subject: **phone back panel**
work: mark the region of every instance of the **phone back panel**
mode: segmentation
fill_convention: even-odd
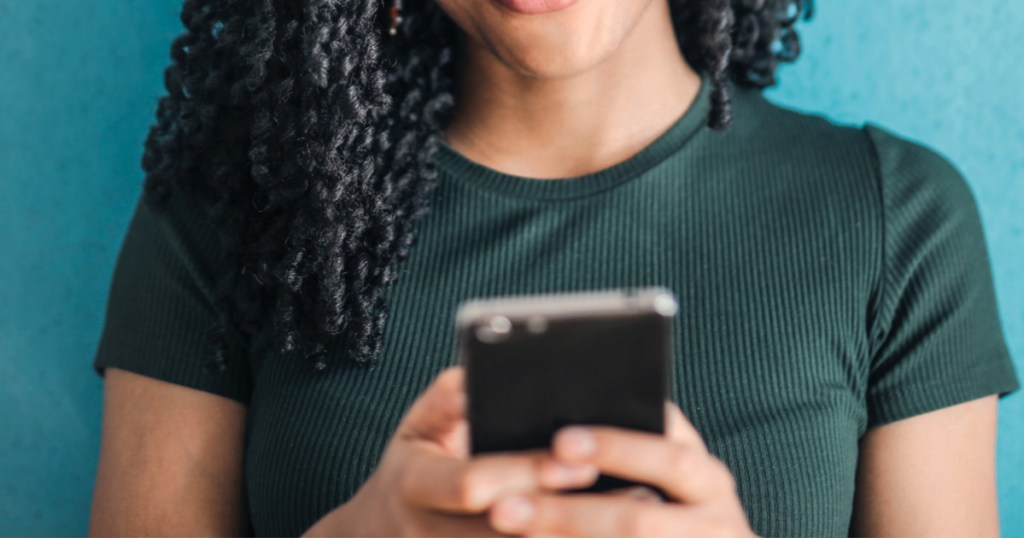
[[[507,317],[511,322],[507,332],[498,340],[480,337],[479,329],[490,321],[484,316],[459,326],[459,357],[465,367],[471,452],[475,454],[549,447],[554,431],[567,424],[602,424],[662,433],[672,353],[671,318],[651,310],[634,311],[545,317],[542,331],[527,317]],[[629,483],[603,476],[591,491],[620,487]]]

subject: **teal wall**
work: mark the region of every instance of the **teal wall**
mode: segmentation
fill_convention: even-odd
[[[100,330],[112,266],[142,180],[139,164],[142,142],[153,116],[171,40],[178,32],[177,12],[181,0],[0,0],[0,283],[0,484],[0,535],[84,534],[98,450],[102,385],[89,366]],[[993,260],[1003,324],[1019,369],[1024,374],[1024,281],[1015,272],[1024,262],[1024,97],[1024,71],[1008,60],[1024,53],[1024,45],[1016,38],[1024,24],[1024,2],[979,3],[975,0],[820,0],[817,19],[803,31],[806,54],[799,64],[782,71],[782,88],[769,94],[780,102],[829,115],[842,122],[875,121],[935,147],[951,158],[967,175],[980,205]],[[1024,537],[1024,457],[1024,394],[1005,398],[1001,410],[999,479],[1004,535]]]

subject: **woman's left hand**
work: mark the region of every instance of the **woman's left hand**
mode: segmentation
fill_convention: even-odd
[[[606,426],[575,426],[564,428],[556,434],[553,444],[554,458],[567,462],[592,464],[603,473],[656,486],[673,499],[669,502],[652,501],[626,495],[541,493],[503,497],[492,506],[489,516],[490,524],[498,531],[523,536],[596,536],[665,537],[669,536],[736,537],[754,536],[738,497],[734,479],[726,465],[709,453],[699,434],[674,403],[666,402],[666,434],[662,435]]]

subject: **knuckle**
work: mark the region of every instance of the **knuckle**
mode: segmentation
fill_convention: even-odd
[[[644,531],[644,523],[639,515],[634,510],[623,512],[619,519],[618,534],[625,537],[636,537],[645,536]]]
[[[456,501],[462,508],[469,508],[473,507],[479,497],[482,486],[481,474],[479,470],[479,465],[475,464],[469,464],[461,471],[456,478]]]
[[[682,448],[673,451],[668,463],[668,468],[673,476],[686,480],[692,480],[698,477],[701,473],[699,455],[693,449],[687,448]]]
[[[661,529],[657,521],[651,516],[651,512],[638,507],[623,512],[620,521],[620,535],[630,537],[644,537],[663,536],[667,535],[666,529]]]
[[[533,472],[535,476],[540,476],[546,467],[554,463],[553,459],[548,454],[541,452],[533,452],[525,455],[531,471]]]

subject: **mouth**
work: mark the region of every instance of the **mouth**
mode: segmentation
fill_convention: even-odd
[[[496,4],[506,9],[519,14],[530,15],[549,13],[565,9],[575,4],[577,0],[491,0]]]

